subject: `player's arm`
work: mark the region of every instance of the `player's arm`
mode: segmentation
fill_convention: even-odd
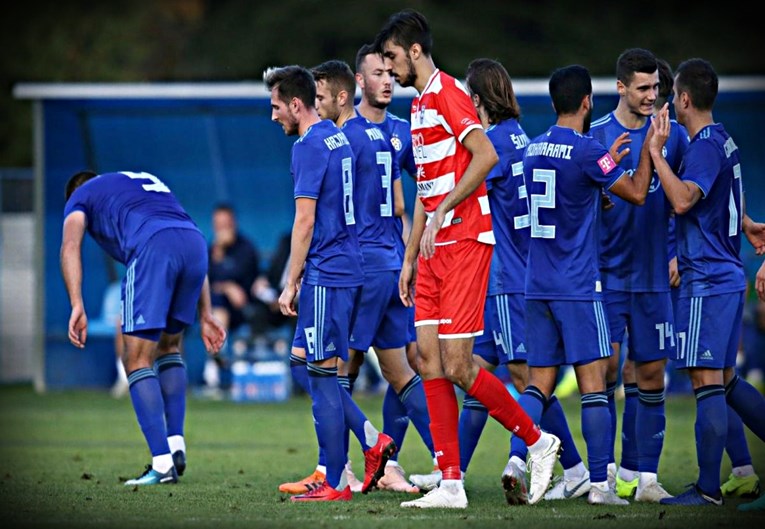
[[[760,300],[765,302],[765,262],[764,260],[756,275],[755,287]]]
[[[401,178],[397,178],[397,179],[393,181],[393,193],[394,209],[393,214],[397,217],[403,217],[405,213],[405,202],[402,181],[401,183]]]
[[[63,279],[69,296],[71,311],[68,326],[68,336],[71,343],[77,347],[83,348],[87,339],[87,318],[84,308],[81,289],[83,276],[81,250],[83,240],[86,228],[86,217],[83,211],[73,211],[64,220],[61,246],[60,251],[60,263]]]
[[[691,209],[702,196],[702,192],[698,185],[692,182],[681,180],[674,172],[662,154],[662,150],[669,136],[671,128],[669,117],[665,111],[666,105],[653,121],[651,128],[652,136],[648,142],[651,158],[668,200],[677,214],[684,214]]]
[[[444,221],[446,214],[454,208],[474,192],[485,179],[489,172],[499,160],[495,148],[483,130],[484,129],[476,128],[467,133],[462,143],[472,155],[471,160],[460,180],[438,206],[424,232],[421,243],[421,251],[424,258],[428,259],[434,254],[436,236]]]
[[[649,128],[648,134],[642,146],[640,153],[638,166],[632,176],[624,175],[620,178],[611,186],[609,190],[618,196],[636,205],[644,205],[647,196],[653,172],[653,167],[651,155],[649,147],[652,134],[652,128]],[[666,104],[656,119],[666,119],[668,125],[669,123],[668,107]],[[618,150],[618,147],[612,146],[612,150]],[[620,139],[616,139],[615,144],[619,143]],[[624,151],[620,154],[623,158]],[[615,160],[617,164],[620,161]],[[625,139],[620,136],[621,140]]]
[[[220,351],[226,339],[226,331],[222,324],[213,316],[209,280],[206,274],[200,294],[197,306],[200,325],[200,332],[203,342],[208,353],[216,354]]]
[[[312,198],[298,197],[296,201],[296,211],[293,225],[291,243],[291,255],[284,288],[279,299],[280,308],[283,314],[290,316],[297,316],[294,302],[299,288],[299,284],[303,271],[314,229],[316,208],[316,200]]]
[[[422,202],[419,198],[415,200],[414,210],[409,237],[407,242],[399,280],[399,294],[403,304],[408,307],[413,306],[413,297],[412,288],[414,281],[414,273],[416,260],[420,251],[420,242],[425,229],[426,219],[426,215]]]

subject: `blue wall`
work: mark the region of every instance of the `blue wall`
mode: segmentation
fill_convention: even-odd
[[[270,122],[270,104],[267,99],[44,99],[45,259],[46,379],[50,387],[85,386],[107,386],[113,379],[113,349],[110,339],[97,339],[83,351],[69,346],[66,336],[69,308],[58,262],[65,183],[74,172],[87,168],[100,172],[127,170],[152,172],[166,182],[209,239],[211,210],[218,201],[232,202],[238,212],[241,229],[255,241],[266,261],[282,233],[291,229],[294,207],[290,170],[290,148],[295,138],[286,137],[279,125]],[[765,220],[765,189],[760,176],[765,173],[765,142],[758,126],[765,122],[765,92],[719,94],[714,118],[724,124],[741,149],[748,211],[753,218]],[[90,319],[98,317],[112,262],[88,237],[83,252],[85,275],[83,294]],[[541,134],[555,121],[548,96],[518,96],[523,110],[522,123],[530,137]],[[204,351],[193,332],[186,341],[192,382],[200,382]],[[616,96],[595,95],[595,117],[614,109]],[[408,119],[409,99],[395,99],[389,110]],[[745,242],[745,262],[752,275],[760,262]],[[405,191],[409,208],[415,192],[412,180],[405,177]]]

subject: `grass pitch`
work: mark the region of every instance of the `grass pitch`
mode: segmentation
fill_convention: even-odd
[[[188,468],[178,484],[139,488],[123,486],[123,480],[138,476],[151,459],[128,399],[115,400],[105,391],[77,391],[37,394],[30,387],[0,386],[0,518],[3,527],[206,528],[284,527],[361,529],[481,528],[508,527],[526,529],[546,527],[588,529],[604,527],[684,529],[762,527],[765,513],[746,513],[735,510],[741,499],[727,499],[723,507],[688,508],[635,504],[625,507],[589,506],[584,499],[541,503],[535,506],[509,507],[505,502],[499,478],[507,458],[509,435],[493,420],[488,422],[465,480],[470,506],[465,510],[408,510],[398,506],[413,495],[383,491],[355,495],[352,502],[295,505],[276,489],[281,482],[300,479],[312,471],[318,454],[308,398],[298,396],[285,403],[265,404],[206,401],[189,396],[186,426]],[[666,440],[659,472],[660,481],[671,493],[678,493],[697,476],[694,436],[695,404],[691,396],[669,396]],[[408,473],[428,473],[433,465],[415,429],[410,426],[399,460]],[[581,453],[586,454],[579,430],[577,398],[562,400]],[[382,426],[380,397],[358,396],[360,406],[378,427]],[[765,479],[765,445],[751,434],[750,445],[756,471]],[[363,458],[357,442],[351,438],[351,455],[358,476],[363,472]],[[721,474],[725,480],[731,467],[726,456]]]

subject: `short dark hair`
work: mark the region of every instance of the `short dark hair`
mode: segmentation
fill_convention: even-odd
[[[343,89],[347,92],[352,99],[355,94],[356,85],[355,80],[355,76],[347,63],[341,60],[328,60],[312,68],[311,72],[315,81],[325,81],[334,97]]]
[[[365,60],[366,56],[372,54],[380,55],[380,50],[376,49],[373,43],[369,43],[361,46],[357,52],[355,59],[355,71],[358,72],[361,70],[361,66]]]
[[[473,60],[468,66],[466,74],[466,82],[470,92],[479,96],[488,116],[490,123],[494,124],[511,118],[520,119],[520,107],[517,101],[510,76],[502,64],[495,60],[484,58]]]
[[[672,94],[673,87],[674,83],[673,74],[671,67],[667,61],[661,58],[657,58],[658,69],[659,73],[659,85],[658,96],[664,100],[667,100]]]
[[[264,81],[269,91],[277,90],[278,98],[285,103],[289,104],[292,99],[296,97],[308,108],[315,107],[316,91],[315,81],[310,71],[302,66],[294,65],[281,67],[268,69],[264,74]]]
[[[79,187],[86,182],[98,176],[98,174],[94,172],[89,170],[84,170],[76,173],[70,177],[66,185],[65,190],[65,198],[68,202],[68,200],[74,192]]]
[[[657,60],[654,54],[649,50],[642,48],[630,48],[621,53],[617,60],[616,67],[616,78],[627,86],[631,83],[635,73],[645,73],[650,74],[656,72],[658,68]]]
[[[220,202],[215,205],[213,210],[213,214],[220,212],[225,212],[229,214],[233,217],[236,217],[235,209],[231,203],[225,202]]]
[[[709,61],[699,58],[692,58],[681,63],[676,70],[675,79],[675,83],[678,93],[685,92],[689,94],[692,103],[695,108],[699,110],[706,111],[712,110],[718,91],[718,77],[714,69]]]
[[[588,96],[592,94],[592,83],[589,71],[584,66],[575,64],[559,68],[554,71],[549,81],[549,90],[554,107],[557,115],[573,114],[577,112],[584,97]]]
[[[424,15],[412,9],[405,9],[391,16],[375,38],[374,45],[377,50],[381,53],[386,42],[391,41],[396,45],[400,46],[407,50],[415,43],[420,44],[424,54],[429,56],[431,53],[433,42],[429,24]]]

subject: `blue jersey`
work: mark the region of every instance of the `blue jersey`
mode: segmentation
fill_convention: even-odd
[[[600,188],[609,188],[627,172],[617,166],[605,147],[593,138],[584,136],[572,129],[555,125],[532,141],[526,149],[523,160],[525,184],[529,203],[531,236],[527,263],[525,295],[527,299],[554,300],[602,300],[598,256],[596,221],[597,211],[600,207]]]
[[[353,195],[354,178],[353,171],[353,153],[345,134],[329,120],[322,120],[309,128],[293,145],[291,167],[294,183],[294,197],[316,199],[315,222],[305,267],[303,280],[306,284],[333,287],[347,287],[360,286],[363,281],[360,252],[355,223]]]
[[[196,225],[180,204],[167,186],[154,175],[143,172],[115,172],[100,175],[86,182],[75,190],[65,205],[64,218],[74,211],[83,211],[87,220],[87,231],[94,239],[113,259],[126,265],[154,234],[166,228],[181,228],[199,231]]]
[[[499,161],[487,176],[486,183],[496,242],[492,259],[489,282],[488,295],[524,293],[525,273],[530,233],[528,203],[523,178],[523,153],[530,140],[516,119],[508,119],[488,128],[486,132],[498,155]]]
[[[400,172],[406,171],[412,178],[416,180],[417,171],[414,159],[412,147],[411,127],[410,122],[386,111],[386,118],[380,123],[376,123],[386,134],[389,139],[391,145],[396,153],[396,157]],[[400,235],[398,244],[398,251],[402,259],[405,251],[405,242]],[[399,230],[399,235],[403,233],[403,221],[400,217],[396,217],[396,223]]]
[[[700,188],[703,197],[687,212],[676,217],[676,233],[679,271],[681,276],[680,297],[695,297],[745,291],[746,283],[742,261],[740,257],[742,217],[742,184],[740,158],[738,148],[721,124],[713,124],[703,128],[691,141],[678,174],[683,181],[692,182]]]
[[[364,117],[359,115],[346,121],[342,127],[353,151],[354,159],[354,210],[359,243],[364,260],[363,267],[365,273],[393,270],[400,270],[402,261],[398,251],[402,239],[401,228],[394,216],[393,189],[393,182],[400,178],[399,166],[394,159],[394,154],[388,138],[382,130]]]
[[[604,289],[632,292],[668,292],[669,288],[667,265],[668,261],[668,222],[671,212],[671,207],[661,187],[658,175],[654,172],[644,205],[637,206],[611,193],[607,193],[614,205],[611,209],[600,211],[600,268]],[[639,164],[642,146],[651,126],[651,121],[647,120],[644,126],[638,129],[624,128],[612,112],[592,124],[590,134],[608,149],[622,133],[629,132],[630,152],[622,158],[619,165],[631,175],[635,172]],[[670,136],[663,150],[665,159],[676,173],[689,142],[686,130],[673,119]]]

